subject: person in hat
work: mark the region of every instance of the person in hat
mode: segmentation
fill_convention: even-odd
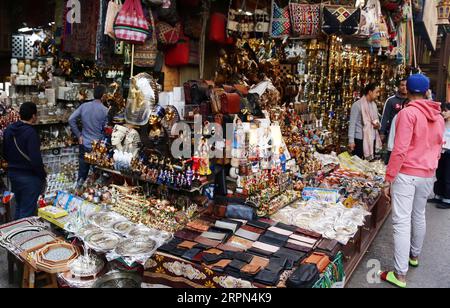
[[[72,131],[79,140],[79,167],[77,187],[78,188],[82,187],[88,176],[90,169],[90,165],[84,159],[85,153],[88,153],[92,151],[92,141],[98,141],[104,137],[104,129],[107,123],[108,109],[103,104],[101,100],[106,92],[106,87],[103,85],[97,85],[94,90],[94,100],[83,104],[69,117],[69,124]],[[81,132],[78,126],[78,121],[80,120],[82,127]]]
[[[441,111],[441,107],[439,103],[426,99],[426,94],[430,86],[430,81],[424,74],[414,74],[407,79],[408,97],[410,102],[397,116],[395,128],[396,132],[394,145],[390,161],[387,167],[384,190],[385,196],[391,201],[393,212],[392,216],[394,233],[395,261],[395,271],[382,272],[380,275],[381,279],[401,288],[405,288],[407,284],[406,279],[409,266],[416,267],[420,264],[418,258],[421,254],[426,232],[426,208],[427,200],[433,189],[434,177],[438,164],[443,142],[443,134],[445,126]]]

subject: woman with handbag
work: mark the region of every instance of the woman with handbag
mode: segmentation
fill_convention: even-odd
[[[15,218],[16,220],[36,215],[37,207],[37,201],[45,188],[46,178],[47,175],[43,163],[40,148],[40,138],[33,126],[37,121],[37,108],[35,104],[30,102],[26,102],[20,106],[20,121],[9,125],[4,134],[3,152],[8,165],[8,175],[16,201],[16,207]]]

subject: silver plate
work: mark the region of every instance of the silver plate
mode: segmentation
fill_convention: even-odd
[[[116,272],[114,273],[110,273],[97,280],[93,287],[94,288],[141,288],[142,279],[139,275],[121,272]]]
[[[144,238],[130,238],[120,243],[116,248],[115,252],[119,255],[123,257],[131,257],[139,255],[143,255],[151,253],[156,247],[156,241]]]
[[[121,222],[116,222],[112,227],[113,231],[114,231],[120,234],[128,234],[135,226],[135,224],[131,222],[127,221],[119,221]]]
[[[92,224],[89,224],[84,226],[78,230],[77,235],[78,236],[81,238],[83,238],[87,235],[93,232],[97,231],[101,231],[102,230],[98,227]]]
[[[119,215],[113,212],[101,212],[93,215],[90,218],[91,223],[103,229],[111,229],[114,224],[121,221],[124,221],[125,219]]]
[[[134,238],[143,237],[150,238],[156,237],[158,236],[160,232],[157,230],[149,229],[145,227],[141,226],[137,226],[131,230],[128,235],[131,237],[136,237]]]
[[[86,244],[91,248],[97,251],[109,251],[115,249],[120,242],[122,238],[118,235],[112,232],[96,231],[94,231],[86,236],[85,239]]]
[[[18,244],[18,247],[23,250],[27,250],[55,241],[55,236],[51,233],[47,231],[42,231],[35,236],[31,238],[25,240]]]

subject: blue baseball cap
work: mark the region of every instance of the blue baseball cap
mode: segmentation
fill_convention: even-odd
[[[417,93],[424,94],[429,90],[430,86],[430,79],[424,75],[422,74],[412,74],[407,80],[407,88],[410,93]]]

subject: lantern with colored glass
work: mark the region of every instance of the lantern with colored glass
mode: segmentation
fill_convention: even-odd
[[[437,7],[438,13],[438,25],[443,25],[450,24],[449,18],[450,16],[450,0],[442,0],[438,3]]]

